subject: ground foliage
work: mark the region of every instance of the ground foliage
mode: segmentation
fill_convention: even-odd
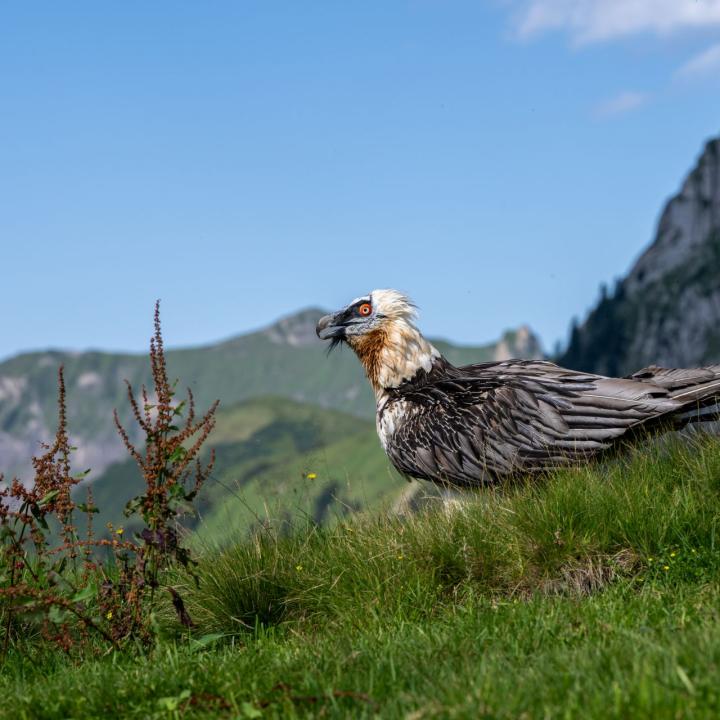
[[[720,517],[720,442],[713,436],[699,434],[654,445],[606,464],[566,470],[538,482],[484,491],[407,516],[381,515],[340,521],[334,525],[261,530],[221,549],[206,548],[197,560],[198,585],[177,575],[176,584],[196,625],[185,642],[173,638],[169,630],[177,621],[169,610],[158,621],[167,631],[152,648],[134,653],[116,653],[77,665],[40,647],[12,648],[0,683],[5,717],[97,717],[121,710],[124,717],[485,717],[490,718],[581,717],[716,717],[720,711],[720,551],[716,542]]]

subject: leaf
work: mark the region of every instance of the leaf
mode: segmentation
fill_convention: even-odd
[[[31,512],[35,519],[42,528],[46,530],[50,530],[49,529],[48,525],[43,513],[37,504],[31,505]]]
[[[187,454],[187,450],[181,445],[172,452],[168,458],[169,463],[174,463],[183,460]]]
[[[137,512],[141,509],[145,502],[145,495],[141,496],[138,496],[130,500],[126,505],[123,512],[126,517],[128,517]]]
[[[193,639],[191,644],[194,649],[200,649],[211,645],[215,643],[219,640],[226,636],[222,633],[210,633],[204,635],[197,639]]]
[[[85,503],[77,503],[77,507],[81,512],[88,513],[100,513],[99,508],[95,506],[90,506]]]
[[[689,678],[686,672],[680,665],[676,665],[676,673],[678,677],[687,690],[689,694],[694,695],[695,693],[695,688],[693,684]]]
[[[169,712],[175,712],[183,701],[188,700],[191,696],[190,690],[186,689],[176,696],[171,696],[158,698],[157,705],[161,710],[165,710]]]
[[[73,479],[81,480],[91,473],[91,469],[89,467],[88,469],[73,476]]]
[[[91,583],[82,589],[71,598],[71,602],[77,603],[84,602],[88,600],[93,599],[97,594],[97,588],[95,584]]]
[[[37,506],[42,507],[48,503],[53,499],[59,494],[59,490],[55,489],[48,492],[42,499],[38,501]]]
[[[182,485],[177,483],[172,485],[168,488],[168,493],[170,497],[177,498],[184,497],[184,489]]]
[[[57,625],[61,624],[67,617],[67,613],[62,610],[56,605],[51,605],[51,606],[48,612],[48,619],[52,622]]]
[[[262,712],[257,708],[250,703],[246,701],[241,704],[242,717],[251,719],[258,718],[262,717]]]

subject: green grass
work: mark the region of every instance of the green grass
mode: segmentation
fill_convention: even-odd
[[[198,625],[193,641],[163,640],[153,652],[89,659],[78,665],[55,654],[17,648],[0,678],[0,717],[26,718],[101,717],[305,717],[612,718],[711,718],[720,715],[720,441],[699,435],[687,443],[672,441],[606,465],[561,472],[538,483],[480,492],[458,505],[432,507],[414,515],[352,517],[321,528],[311,524],[288,534],[267,530],[218,549],[206,548],[200,563],[201,586],[184,588],[189,607]]]

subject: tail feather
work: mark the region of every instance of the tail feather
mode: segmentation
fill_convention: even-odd
[[[627,377],[664,388],[672,395],[685,389],[697,387],[720,381],[720,365],[712,365],[707,367],[695,368],[664,368],[656,366],[649,366]]]
[[[663,389],[667,392],[669,398],[681,402],[684,407],[693,408],[704,407],[717,404],[720,400],[720,365],[714,365],[701,368],[663,368],[652,366],[643,369],[628,377]]]
[[[628,377],[666,391],[669,398],[681,404],[671,416],[680,428],[688,423],[711,422],[720,420],[720,364],[699,368],[665,368],[649,366]]]

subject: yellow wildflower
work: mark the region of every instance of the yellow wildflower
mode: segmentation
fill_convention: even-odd
[[[670,557],[672,558],[676,557],[676,551],[675,553],[674,551],[670,553]]]
[[[115,531],[117,535],[122,535],[124,531],[124,528],[122,527],[120,527]]]
[[[669,570],[669,566],[668,565],[664,565],[663,568],[664,571],[668,571]]]
[[[306,478],[309,480],[313,480],[317,478],[317,474],[314,472],[310,472],[306,474]]]
[[[113,616],[113,613],[110,609],[106,614],[106,619],[111,620]]]
[[[298,566],[297,564],[295,570],[299,572],[303,570],[303,566],[299,564]]]

